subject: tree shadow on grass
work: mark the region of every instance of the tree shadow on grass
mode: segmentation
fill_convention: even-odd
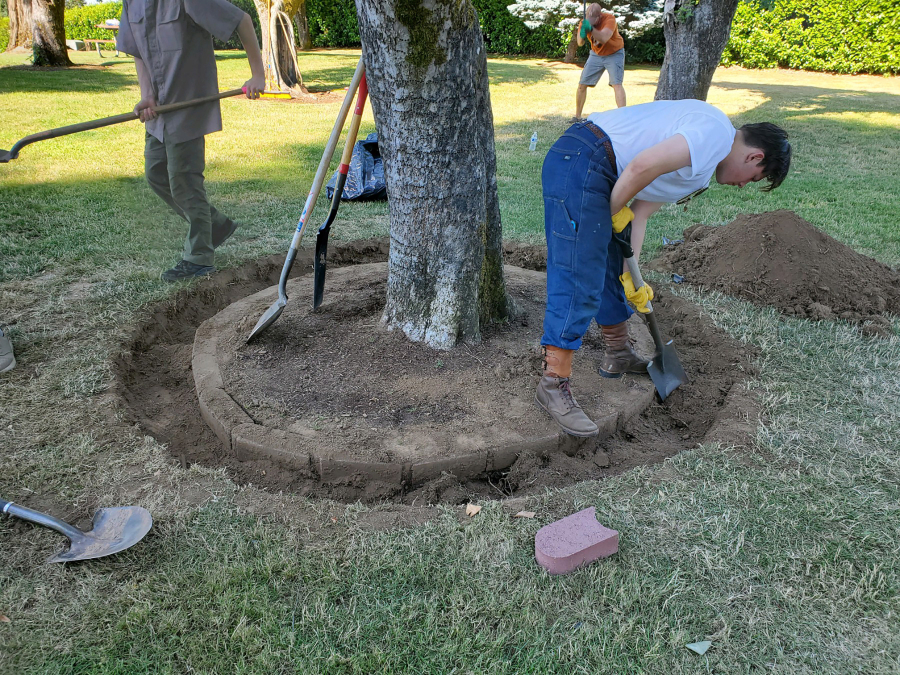
[[[78,65],[67,68],[39,68],[19,65],[0,68],[0,91],[7,93],[40,93],[44,92],[63,93],[103,93],[118,90],[137,83],[136,76],[133,72],[113,70],[115,66],[124,64],[112,62],[108,64],[96,65]]]
[[[744,116],[751,113],[754,118],[761,113],[777,110],[779,115],[789,118],[799,116],[808,116],[825,113],[836,114],[851,112],[869,113],[874,112],[900,113],[900,94],[820,87],[804,85],[761,84],[726,79],[715,79],[711,87],[728,90],[756,92],[765,97],[766,101],[740,115]]]

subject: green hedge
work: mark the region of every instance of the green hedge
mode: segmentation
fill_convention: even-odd
[[[9,21],[8,17],[0,17],[0,53],[4,52],[7,48],[10,36]]]
[[[360,47],[360,40],[354,0],[307,0],[307,17],[311,41],[314,47]]]
[[[67,39],[115,39],[116,32],[108,29],[96,28],[96,24],[101,24],[107,19],[120,19],[122,11],[122,2],[108,2],[100,4],[90,5],[65,10],[65,33]],[[258,39],[260,35],[258,14],[252,0],[231,0],[232,4],[236,5],[250,15],[253,20]],[[219,49],[242,49],[241,43],[236,33],[229,41],[224,43],[214,39],[214,48]],[[102,45],[107,49],[112,49],[114,45]]]
[[[122,2],[109,2],[100,4],[84,6],[65,10],[65,30],[66,38],[70,40],[77,39],[115,39],[116,31],[96,27],[97,24],[102,24],[107,19],[119,19],[122,11]],[[115,45],[102,45],[103,48],[110,49]]]
[[[738,7],[732,27],[731,37],[723,55],[722,65],[739,65],[750,68],[786,68],[854,74],[862,73],[885,74],[900,74],[900,3],[893,0],[744,0]]]

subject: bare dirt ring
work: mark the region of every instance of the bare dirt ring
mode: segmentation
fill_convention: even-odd
[[[630,376],[616,381],[599,379],[595,366],[603,345],[596,327],[586,337],[573,378],[579,400],[604,431],[598,439],[573,444],[533,403],[545,282],[540,272],[507,267],[507,284],[524,313],[515,321],[486,329],[481,343],[438,353],[384,329],[379,321],[384,301],[385,266],[364,264],[386,259],[387,242],[373,241],[334,246],[323,308],[311,313],[311,258],[305,253],[295,267],[300,276],[289,284],[290,301],[281,318],[253,344],[244,344],[251,327],[272,300],[280,260],[268,259],[218,275],[160,304],[136,330],[117,366],[119,391],[133,421],[164,443],[180,462],[224,466],[238,483],[348,501],[389,499],[407,503],[459,503],[481,496],[521,495],[621,472],[637,465],[654,463],[707,439],[741,443],[755,425],[756,407],[739,384],[752,371],[750,351],[715,329],[696,307],[660,289],[656,303],[664,332],[672,335],[692,381],[660,404],[647,377]],[[541,264],[544,252],[515,246],[508,254]],[[643,325],[634,318],[639,350],[653,349]]]

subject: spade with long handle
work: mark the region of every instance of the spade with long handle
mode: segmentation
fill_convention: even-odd
[[[247,343],[259,335],[278,319],[287,303],[288,297],[286,291],[287,280],[296,257],[306,225],[312,214],[338,141],[354,97],[364,73],[364,65],[362,59],[360,59],[335,123],[330,137],[327,143],[311,188],[292,239],[280,277],[277,300],[264,312],[247,338]]]
[[[368,92],[365,74],[360,83],[356,107],[351,120],[332,198],[331,208],[324,224],[319,228],[317,236],[314,263],[314,281],[313,308],[317,309],[322,303],[327,262],[327,245],[331,226],[337,214],[351,162],[353,151],[355,145]]]
[[[683,384],[689,381],[672,341],[664,342],[658,324],[651,302],[647,301],[646,305],[648,312],[642,314],[647,323],[656,348],[656,353],[648,365],[648,371],[661,400],[665,400],[673,391]],[[644,283],[635,255],[628,236],[631,225],[623,233],[614,233],[613,237],[619,245],[636,289],[640,289]]]

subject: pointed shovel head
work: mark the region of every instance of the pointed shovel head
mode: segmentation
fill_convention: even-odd
[[[277,320],[283,311],[287,303],[287,298],[280,296],[266,311],[261,317],[254,328],[251,332],[246,341],[248,343],[268,328],[273,323]]]
[[[142,539],[152,527],[152,515],[144,508],[135,506],[98,509],[94,516],[92,530],[78,535],[70,535],[70,548],[49,558],[47,562],[68,562],[98,558],[116,553],[130,547]]]
[[[671,340],[665,344],[648,365],[648,371],[661,400],[665,400],[673,391],[683,384],[689,381]]]
[[[0,163],[7,163],[12,160],[16,159],[17,155],[14,156],[12,152],[7,150],[0,150]]]

